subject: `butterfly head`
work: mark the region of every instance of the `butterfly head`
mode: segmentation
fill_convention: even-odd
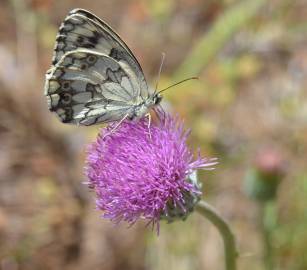
[[[162,96],[160,93],[155,93],[153,96],[153,101],[154,105],[156,105],[160,104],[161,101],[163,97]]]
[[[147,109],[154,107],[160,103],[163,97],[162,96],[160,93],[154,93],[152,94],[148,97],[143,104],[144,104],[144,107],[149,108]]]

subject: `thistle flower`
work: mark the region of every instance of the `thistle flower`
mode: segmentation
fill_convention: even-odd
[[[201,194],[200,186],[194,176],[197,169],[210,169],[216,164],[215,159],[210,159],[198,157],[193,160],[193,155],[186,143],[189,131],[184,131],[183,123],[169,115],[158,113],[161,119],[148,125],[148,119],[144,118],[137,122],[125,121],[113,133],[109,134],[115,124],[102,129],[96,141],[89,146],[87,158],[86,174],[89,180],[88,186],[96,192],[96,207],[102,211],[102,216],[109,219],[115,223],[125,221],[132,225],[140,218],[145,219],[159,230],[159,223],[160,219],[166,219],[170,222],[177,218],[184,219],[193,209]]]
[[[284,157],[282,153],[276,149],[270,147],[260,148],[257,153],[251,167],[248,169],[245,177],[244,188],[247,194],[252,198],[262,202],[265,202],[276,198],[277,193],[279,185],[286,172],[286,163]]]

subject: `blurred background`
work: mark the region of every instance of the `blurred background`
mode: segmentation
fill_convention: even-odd
[[[223,247],[221,239],[214,227],[195,212],[184,222],[162,223],[159,237],[141,222],[130,228],[124,225],[116,227],[101,218],[95,208],[94,196],[82,182],[86,181],[83,172],[86,145],[95,139],[100,126],[78,127],[61,124],[48,110],[43,91],[45,72],[50,66],[57,29],[69,10],[78,7],[88,9],[106,21],[119,33],[139,59],[149,83],[155,84],[162,52],[167,53],[159,85],[160,89],[188,76],[199,76],[199,80],[188,82],[166,92],[163,106],[167,110],[178,113],[185,121],[186,127],[192,129],[190,144],[195,149],[199,146],[203,155],[218,157],[220,162],[215,171],[199,174],[203,185],[203,198],[215,207],[229,222],[237,238],[239,253],[238,268],[251,270],[272,269],[307,270],[307,169],[306,165],[307,137],[307,1],[303,0],[177,0],[118,0],[108,1],[64,0],[0,0],[0,269],[7,270],[65,269],[120,270],[223,269]]]

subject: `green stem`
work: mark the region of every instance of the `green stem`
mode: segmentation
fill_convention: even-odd
[[[260,223],[263,238],[264,258],[265,269],[268,270],[273,270],[274,268],[273,250],[272,243],[272,231],[275,226],[275,224],[274,205],[270,202],[265,202],[261,204],[260,205],[260,219],[261,225]]]
[[[238,255],[236,247],[235,238],[228,224],[217,212],[212,206],[207,203],[203,201],[200,201],[195,207],[195,208],[198,212],[209,220],[218,230],[222,237],[224,242],[225,262],[226,270],[235,270],[236,268],[236,259]]]

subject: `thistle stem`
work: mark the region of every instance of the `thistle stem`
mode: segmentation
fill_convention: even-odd
[[[265,269],[268,270],[273,270],[274,268],[274,261],[273,252],[274,254],[272,243],[272,233],[273,231],[276,226],[276,214],[274,206],[274,202],[265,202],[260,204],[260,227],[262,232],[263,238],[264,255],[264,259]]]
[[[212,206],[207,203],[203,201],[200,201],[195,207],[195,208],[198,212],[209,220],[218,230],[222,237],[224,242],[225,262],[225,269],[228,270],[235,270],[236,268],[236,259],[238,255],[238,253],[236,247],[235,238],[228,224],[217,212]]]

